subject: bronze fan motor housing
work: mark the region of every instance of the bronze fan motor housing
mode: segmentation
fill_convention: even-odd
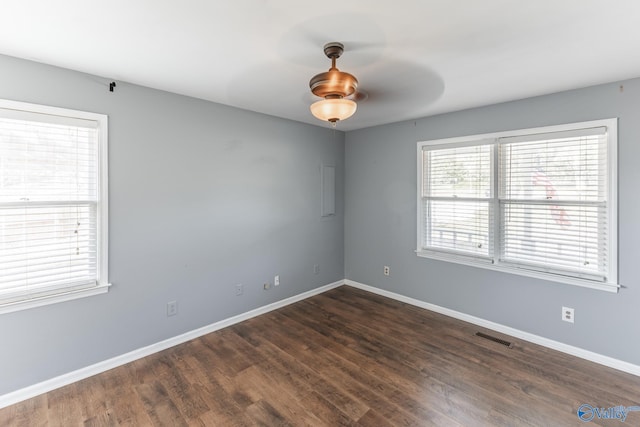
[[[343,72],[336,68],[336,60],[341,56],[344,51],[344,45],[335,41],[324,45],[324,52],[327,57],[331,59],[332,63],[331,68],[326,72],[320,73],[314,76],[310,81],[309,85],[312,92],[316,96],[329,99],[334,98],[341,98],[346,97],[352,94],[356,91],[358,83],[357,79],[349,73]]]

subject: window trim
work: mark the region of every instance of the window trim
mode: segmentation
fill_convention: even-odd
[[[91,296],[106,293],[111,285],[108,279],[108,162],[108,115],[16,101],[0,99],[0,109],[15,110],[28,113],[35,113],[72,118],[76,119],[94,121],[98,123],[98,139],[97,143],[98,169],[97,175],[98,181],[97,202],[96,212],[98,248],[96,285],[77,289],[70,288],[40,295],[31,295],[25,294],[25,298],[0,305],[0,314],[8,313],[27,309]]]
[[[544,280],[617,293],[620,287],[618,283],[618,200],[617,187],[618,173],[617,169],[618,159],[617,149],[618,139],[617,134],[618,118],[605,119],[524,129],[520,129],[423,141],[417,142],[417,226],[416,255],[422,257],[519,275]],[[424,216],[423,205],[423,153],[424,147],[440,146],[450,148],[493,143],[496,150],[500,138],[520,136],[528,134],[538,134],[567,131],[603,126],[607,128],[607,178],[608,244],[608,258],[611,260],[606,282],[586,279],[554,273],[525,269],[508,264],[500,263],[498,253],[491,254],[489,258],[478,256],[461,254],[453,251],[430,249],[422,249],[425,227],[423,221]],[[492,165],[494,177],[491,190],[497,191],[497,165]],[[494,215],[500,216],[499,210]],[[498,238],[495,232],[494,239]]]

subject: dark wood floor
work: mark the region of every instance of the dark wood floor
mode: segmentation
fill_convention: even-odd
[[[113,426],[178,425],[211,426],[279,425],[308,426],[512,426],[523,425],[546,426],[585,425],[575,413],[583,402],[602,407],[640,405],[640,378],[480,328],[476,326],[366,292],[344,286],[90,378],[1,410],[0,425],[15,426]],[[474,335],[479,330],[514,342],[513,349]],[[630,412],[625,425],[640,425],[640,412]],[[619,420],[595,420],[586,425],[619,425]]]

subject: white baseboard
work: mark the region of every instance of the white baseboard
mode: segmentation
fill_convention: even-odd
[[[342,285],[345,281],[342,280],[293,296],[217,322],[130,352],[59,376],[0,396],[0,409],[53,390],[131,362],[169,348],[218,330],[311,297]]]
[[[120,366],[218,330],[283,307],[340,286],[347,285],[464,321],[549,348],[635,375],[640,376],[640,366],[582,349],[493,322],[443,307],[350,280],[342,280],[260,307],[242,314],[225,319],[203,327],[95,364],[4,395],[0,396],[0,409]]]
[[[386,297],[448,316],[511,336],[536,344],[594,362],[609,367],[638,376],[640,376],[640,366],[636,365],[607,356],[603,355],[526,332],[470,315],[412,298],[350,280],[345,280],[344,284]]]

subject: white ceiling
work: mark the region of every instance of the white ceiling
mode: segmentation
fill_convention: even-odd
[[[0,53],[99,75],[111,80],[134,83],[316,125],[328,126],[312,117],[308,108],[313,99],[308,87],[309,78],[331,66],[321,49],[327,41],[343,42],[346,50],[337,67],[355,75],[369,98],[360,102],[355,116],[337,125],[339,129],[349,130],[640,76],[640,0],[379,0],[327,0],[319,2],[293,0],[2,0],[0,11]]]

